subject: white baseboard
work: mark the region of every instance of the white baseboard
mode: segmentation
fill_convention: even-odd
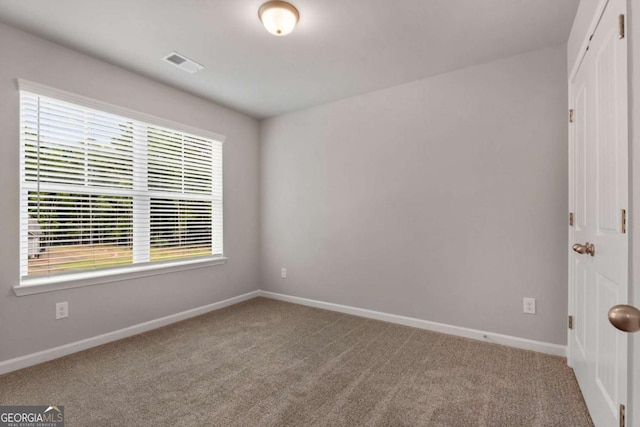
[[[192,309],[118,330],[53,348],[0,362],[0,375],[61,357],[90,348],[128,337],[184,320],[216,310],[254,298],[260,295],[260,291],[253,291],[238,296],[204,306]]]
[[[447,334],[469,338],[492,343],[559,356],[566,357],[566,346],[537,341],[511,336],[499,334],[434,322],[403,316],[343,305],[320,301],[260,290],[258,295],[263,297],[334,311],[403,325]]]
[[[146,322],[115,331],[71,343],[34,353],[0,362],[0,375],[48,361],[97,346],[145,332],[239,303],[259,296],[324,309],[433,331],[458,336],[559,356],[566,357],[566,346],[559,345],[510,336],[455,326],[408,317],[343,305],[292,296],[261,290],[257,290],[204,306],[182,312]]]

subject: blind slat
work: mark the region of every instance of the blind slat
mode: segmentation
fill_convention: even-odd
[[[128,118],[21,90],[21,207],[21,278],[48,276],[127,265],[222,254],[222,143]]]

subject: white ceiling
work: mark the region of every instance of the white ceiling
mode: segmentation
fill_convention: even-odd
[[[291,0],[300,12],[300,21],[293,33],[285,37],[274,37],[263,28],[257,16],[260,0],[0,0],[0,21],[57,42],[256,117],[263,118],[403,83],[543,47],[566,42],[579,0]],[[188,74],[160,59],[174,50],[206,66],[205,70],[195,74]]]

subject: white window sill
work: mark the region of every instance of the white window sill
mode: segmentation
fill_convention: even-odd
[[[23,280],[20,284],[13,287],[14,293],[18,296],[28,295],[107,283],[163,274],[180,271],[189,270],[225,264],[227,260],[224,256],[214,258],[207,258],[140,265],[107,270],[74,273],[51,277],[29,279]]]

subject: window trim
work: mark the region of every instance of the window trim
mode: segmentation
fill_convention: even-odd
[[[178,261],[157,262],[126,267],[98,270],[90,270],[58,276],[23,280],[21,284],[13,286],[14,293],[18,296],[28,295],[61,290],[129,280],[138,278],[203,268],[225,264],[229,258],[223,257],[208,257],[206,258],[196,258]]]
[[[16,295],[20,296],[120,281],[181,271],[196,269],[225,264],[228,259],[224,254],[181,260],[135,264],[130,266],[105,269],[89,270],[57,276],[26,279],[18,279],[18,284],[13,286],[13,290]],[[224,135],[175,122],[144,113],[72,93],[23,79],[16,79],[17,89],[48,97],[117,115],[126,117],[131,119],[217,141],[224,145],[226,139]],[[222,171],[224,175],[224,163]]]

